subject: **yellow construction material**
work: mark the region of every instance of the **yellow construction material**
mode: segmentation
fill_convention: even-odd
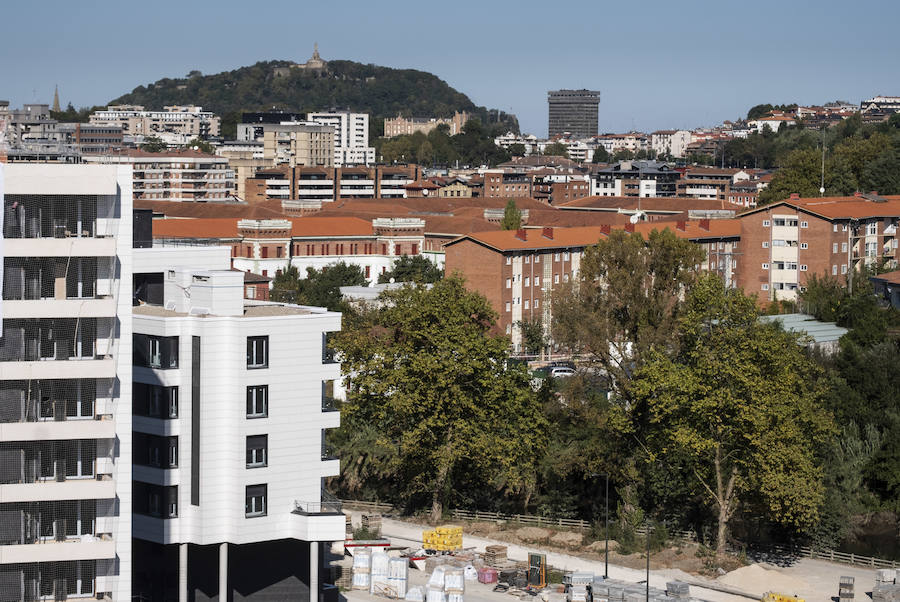
[[[762,602],[805,602],[805,599],[796,596],[784,594],[773,592],[768,592],[762,597]]]
[[[462,548],[462,528],[455,526],[441,526],[433,530],[423,531],[423,548],[431,550],[444,551],[450,551],[457,550]]]

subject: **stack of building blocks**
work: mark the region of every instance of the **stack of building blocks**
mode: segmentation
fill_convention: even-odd
[[[423,548],[427,550],[444,551],[454,551],[462,548],[462,528],[457,526],[440,526],[431,531],[423,531]]]

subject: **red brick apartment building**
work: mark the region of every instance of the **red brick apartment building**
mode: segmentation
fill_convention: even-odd
[[[832,197],[801,199],[797,194],[786,200],[740,214],[742,258],[738,284],[748,293],[758,293],[761,300],[795,300],[811,274],[835,276],[843,280],[849,273],[857,271],[864,265],[885,263],[889,267],[897,267],[898,228],[900,217],[900,196],[880,196],[876,193],[862,194],[851,197]]]
[[[702,244],[707,252],[707,260],[701,267],[719,272],[729,283],[733,283],[738,269],[737,254],[739,246],[740,225],[737,220],[700,220],[691,222],[684,221],[586,227],[521,229],[516,231],[497,231],[473,233],[456,239],[445,245],[445,274],[457,272],[465,277],[467,287],[484,295],[499,315],[498,329],[511,336],[514,349],[520,350],[522,346],[522,332],[516,325],[521,321],[540,320],[548,335],[552,318],[551,296],[554,288],[576,276],[585,247],[595,244],[615,227],[646,235],[653,230],[669,228],[679,236]]]

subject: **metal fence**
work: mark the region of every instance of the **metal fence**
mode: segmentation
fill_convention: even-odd
[[[871,557],[829,549],[819,549],[802,546],[795,547],[779,545],[752,546],[749,551],[769,553],[787,557],[798,557],[825,560],[838,563],[875,568],[900,568],[900,561]],[[495,512],[454,509],[450,512],[453,519],[472,521],[499,521],[512,522],[528,526],[555,527],[583,530],[590,529],[592,522],[583,519],[557,518],[518,514],[506,514]],[[385,503],[350,500],[342,500],[344,506],[372,512],[389,513],[397,512],[396,508],[390,504]],[[693,531],[670,529],[669,533],[672,538],[688,541],[696,541],[696,535]],[[642,535],[646,533],[646,527],[637,527],[636,532]],[[733,552],[746,552],[746,550],[734,548]],[[611,525],[616,522],[611,520]]]

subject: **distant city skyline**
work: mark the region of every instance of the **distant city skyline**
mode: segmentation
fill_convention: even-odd
[[[33,102],[52,104],[54,87],[58,85],[62,105],[99,105],[157,79],[183,77],[193,69],[212,74],[267,60],[307,60],[316,42],[324,60],[342,59],[432,72],[478,104],[516,114],[523,132],[547,136],[547,91],[564,88],[601,90],[599,113],[599,132],[706,127],[745,116],[749,108],[762,102],[818,104],[839,99],[855,103],[878,94],[900,95],[900,63],[892,29],[900,16],[900,6],[887,0],[855,2],[852,12],[837,2],[787,3],[764,0],[751,6],[702,1],[687,3],[644,2],[639,12],[629,5],[582,2],[561,5],[558,11],[536,3],[478,3],[462,0],[444,10],[427,11],[413,2],[350,5],[338,18],[325,4],[304,5],[301,14],[293,2],[269,2],[256,19],[231,1],[183,4],[163,0],[152,5],[107,7],[104,3],[68,3],[52,0],[41,14],[40,36],[28,27],[9,27],[4,47],[22,51],[3,63],[0,96],[14,107]],[[35,12],[19,2],[3,9],[8,23],[31,23]]]

